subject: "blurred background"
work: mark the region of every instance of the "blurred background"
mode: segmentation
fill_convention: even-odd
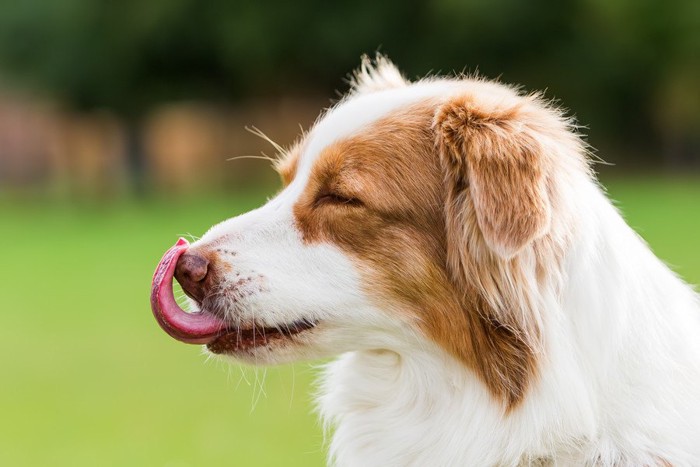
[[[386,53],[411,78],[467,71],[541,91],[573,112],[600,158],[610,164],[595,166],[613,199],[654,250],[688,281],[700,283],[700,4],[695,0],[531,0],[366,0],[338,1],[162,0],[109,2],[96,0],[0,1],[0,234],[4,244],[0,270],[0,359],[0,465],[62,465],[196,466],[214,463],[222,465],[322,465],[325,454],[321,430],[312,414],[311,383],[315,369],[307,364],[255,371],[206,360],[199,349],[176,343],[162,333],[150,315],[148,299],[151,274],[162,253],[181,235],[199,236],[214,223],[259,205],[278,188],[277,176],[265,161],[229,157],[275,153],[269,144],[244,129],[255,126],[284,146],[347,90],[347,78],[363,54]]]

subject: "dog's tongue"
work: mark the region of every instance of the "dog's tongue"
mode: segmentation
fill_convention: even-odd
[[[212,315],[204,312],[187,313],[178,306],[174,297],[172,281],[178,258],[188,249],[189,243],[184,239],[180,238],[177,243],[166,252],[157,267],[153,277],[151,296],[151,305],[153,313],[160,326],[172,337],[183,342],[194,344],[205,344],[211,342],[219,335],[226,330],[226,323]]]

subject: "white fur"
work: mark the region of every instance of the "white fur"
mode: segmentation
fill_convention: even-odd
[[[321,415],[334,432],[330,448],[330,461],[343,466],[619,465],[624,466],[659,465],[662,460],[676,466],[700,465],[700,301],[697,295],[650,252],[646,244],[629,228],[586,171],[575,172],[560,188],[572,233],[558,282],[536,292],[545,343],[539,376],[522,404],[507,414],[472,372],[419,332],[417,326],[395,310],[378,308],[360,287],[360,271],[343,251],[330,243],[305,245],[295,225],[292,208],[309,180],[312,166],[323,148],[397,109],[427,98],[445,99],[469,87],[487,93],[497,85],[451,80],[406,83],[389,63],[378,70],[363,68],[356,77],[356,92],[331,111],[310,132],[294,183],[263,207],[212,228],[199,244],[212,244],[236,253],[227,260],[232,269],[226,280],[233,284],[236,277],[260,277],[257,290],[252,286],[230,303],[230,315],[244,323],[255,319],[269,327],[308,317],[319,320],[318,328],[299,335],[295,345],[265,346],[239,358],[270,363],[343,354],[324,371],[318,399]],[[564,142],[557,149],[565,157],[578,148]]]

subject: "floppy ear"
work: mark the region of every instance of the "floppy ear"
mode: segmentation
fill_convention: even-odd
[[[528,101],[479,103],[471,96],[462,96],[442,105],[436,113],[434,127],[437,132],[437,142],[446,176],[448,192],[448,218],[463,218],[469,207],[464,205],[471,200],[479,229],[487,246],[502,259],[510,259],[531,242],[546,233],[550,227],[551,209],[546,186],[547,160],[534,130],[529,125],[523,107]],[[470,232],[451,232],[447,235],[455,235],[453,240],[465,246]],[[466,230],[469,226],[465,224],[461,227]]]
[[[547,188],[548,161],[541,140],[548,136],[539,132],[550,123],[538,117],[531,99],[506,96],[500,100],[480,94],[480,102],[472,96],[461,96],[441,105],[435,115],[433,124],[446,184],[446,206],[447,268],[461,296],[461,305],[469,322],[467,330],[474,359],[473,366],[494,395],[503,400],[509,410],[520,402],[538,371],[538,355],[541,350],[541,322],[536,303],[537,285],[531,271],[532,257],[522,258],[518,255],[532,242],[546,233],[550,229],[551,208]]]

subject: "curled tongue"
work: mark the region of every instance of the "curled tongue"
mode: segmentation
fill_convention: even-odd
[[[157,267],[153,277],[151,296],[151,305],[153,313],[160,326],[171,336],[180,341],[193,344],[206,344],[212,342],[219,335],[226,331],[226,323],[212,315],[205,312],[188,313],[181,309],[174,298],[172,281],[178,258],[188,249],[189,243],[184,239],[180,238],[177,243],[166,252]]]

